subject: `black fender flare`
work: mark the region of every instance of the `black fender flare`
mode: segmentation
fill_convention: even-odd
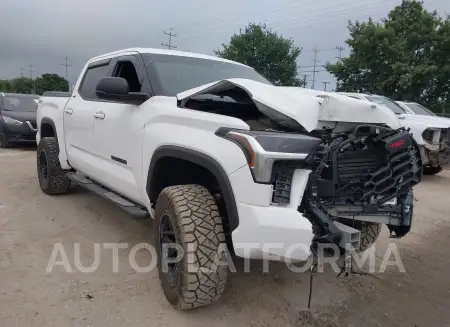
[[[146,189],[149,197],[150,197],[150,191],[151,183],[155,166],[159,159],[166,157],[173,157],[191,162],[204,168],[211,172],[215,177],[219,184],[225,203],[229,226],[230,232],[234,231],[239,224],[239,220],[236,202],[233,191],[228,176],[222,166],[213,158],[201,152],[186,148],[175,146],[167,145],[157,148],[152,157],[149,167]]]
[[[39,132],[41,137],[42,137],[41,133],[42,131],[42,127],[44,124],[48,124],[48,125],[52,126],[53,129],[55,134],[55,137],[58,141],[57,131],[56,126],[54,122],[51,118],[45,117],[41,120],[38,131]]]

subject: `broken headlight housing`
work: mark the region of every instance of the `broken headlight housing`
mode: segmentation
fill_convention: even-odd
[[[295,161],[306,162],[310,156],[321,142],[321,139],[305,135],[289,133],[265,131],[258,131],[238,130],[221,128],[215,134],[233,142],[241,148],[246,158],[254,179],[258,183],[273,183],[272,173],[274,164],[280,161]]]

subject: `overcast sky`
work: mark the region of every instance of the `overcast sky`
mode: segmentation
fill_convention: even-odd
[[[348,36],[347,20],[367,20],[369,16],[377,20],[382,18],[400,1],[390,0],[278,0],[228,0],[224,1],[196,0],[185,1],[176,0],[0,0],[0,79],[19,77],[22,69],[25,76],[30,76],[29,65],[33,65],[33,76],[48,72],[65,75],[64,59],[67,53],[69,60],[69,80],[74,84],[85,61],[91,57],[114,50],[131,47],[161,47],[161,42],[168,43],[168,36],[162,33],[172,28],[176,35],[171,42],[181,50],[211,54],[223,43],[227,43],[231,35],[249,22],[264,22],[277,32],[293,39],[303,49],[298,66],[312,66],[313,48],[324,49],[318,53],[319,66],[334,60],[339,51],[333,49],[337,46],[345,46],[345,40]],[[450,0],[424,0],[427,9],[436,10],[442,15],[450,12]],[[327,73],[321,72],[317,74],[316,89],[323,89],[323,82],[335,82]],[[307,75],[311,87],[312,72],[303,72]],[[313,68],[304,67],[301,71],[309,71]]]

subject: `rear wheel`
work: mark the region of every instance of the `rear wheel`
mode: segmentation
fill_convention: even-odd
[[[159,275],[163,291],[168,301],[177,309],[188,310],[208,305],[218,300],[225,291],[228,271],[228,267],[223,264],[226,260],[226,253],[222,250],[226,245],[222,222],[216,202],[208,191],[204,187],[197,185],[180,185],[165,188],[159,196],[156,204],[154,228],[158,258],[158,265]],[[170,245],[166,250],[165,246]]]
[[[423,174],[426,175],[435,175],[439,173],[443,170],[441,166],[434,167],[432,166],[424,166],[423,169]]]
[[[50,195],[62,194],[67,192],[70,186],[70,181],[65,173],[61,168],[58,156],[59,154],[59,147],[56,138],[52,137],[45,137],[40,140],[37,150],[37,172],[40,186],[43,192]]]

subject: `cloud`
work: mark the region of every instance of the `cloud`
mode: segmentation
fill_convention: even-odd
[[[173,38],[173,43],[180,50],[210,54],[223,43],[228,41],[231,35],[249,22],[265,22],[276,31],[294,39],[297,45],[303,47],[303,53],[298,65],[305,66],[312,66],[313,47],[327,50],[318,53],[319,66],[334,60],[338,52],[330,49],[343,44],[348,35],[346,27],[348,20],[366,20],[369,15],[377,19],[383,17],[399,1],[389,0],[375,2],[368,0],[336,0],[332,1],[304,0],[281,0],[277,2],[266,0],[234,0],[220,1],[194,0],[189,1],[117,0],[2,0],[0,26],[0,78],[13,78],[20,75],[20,68],[24,68],[24,73],[29,76],[28,65],[34,64],[34,76],[47,72],[65,75],[64,58],[67,54],[69,58],[69,78],[73,84],[87,59],[106,52],[129,47],[161,47],[161,42],[168,42],[168,36],[162,33],[172,27],[177,36]],[[431,9],[436,9],[440,12],[450,11],[450,2],[446,0],[429,0],[424,5]],[[332,81],[332,77],[321,71],[317,76],[317,88],[322,87],[321,81]],[[312,75],[311,71],[304,74]]]

